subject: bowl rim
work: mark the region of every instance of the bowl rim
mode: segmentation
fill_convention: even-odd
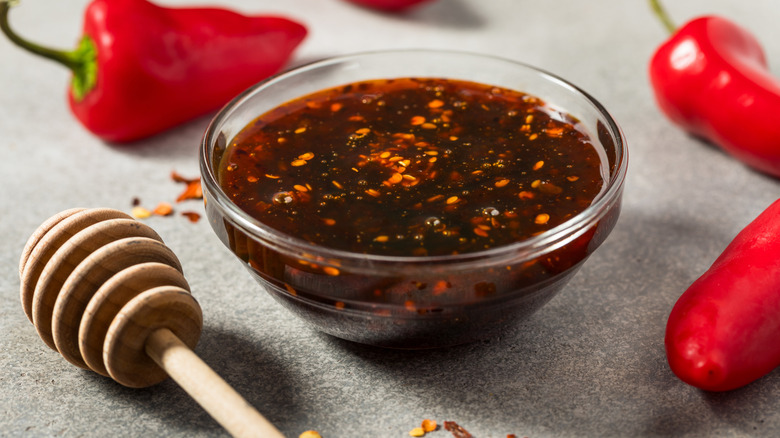
[[[411,266],[452,265],[462,268],[491,265],[505,265],[510,260],[524,260],[536,258],[545,253],[559,248],[582,234],[605,216],[620,199],[625,181],[628,165],[628,149],[623,131],[609,111],[589,93],[559,76],[529,64],[504,57],[467,51],[439,49],[388,49],[384,50],[365,51],[333,56],[302,64],[271,76],[249,87],[223,106],[210,121],[201,139],[199,159],[204,192],[204,201],[216,203],[231,222],[252,237],[260,239],[270,247],[286,253],[295,252],[297,257],[308,256],[322,265],[345,266],[344,260],[353,260],[364,266],[380,265],[384,268],[398,265],[407,268]],[[405,54],[429,54],[489,59],[528,70],[544,79],[580,96],[595,109],[614,141],[615,157],[606,186],[596,197],[590,205],[568,220],[540,234],[520,241],[483,250],[457,254],[426,256],[396,256],[348,251],[321,246],[271,228],[254,218],[234,204],[219,185],[216,170],[212,168],[212,146],[220,133],[217,129],[225,119],[249,97],[290,77],[311,70],[366,57]]]

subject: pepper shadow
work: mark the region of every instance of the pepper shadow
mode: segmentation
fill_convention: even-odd
[[[682,436],[686,435],[705,436],[721,436],[726,425],[730,430],[730,434],[738,436],[770,436],[777,432],[772,429],[765,429],[766,424],[775,417],[778,407],[778,394],[780,394],[780,372],[776,371],[744,387],[724,392],[710,392],[697,389],[677,380],[675,393],[679,395],[678,403],[667,405],[647,426],[646,434],[654,436]]]
[[[669,368],[663,345],[667,318],[679,296],[703,273],[733,238],[733,229],[726,223],[713,218],[689,217],[676,213],[674,209],[658,209],[651,212],[630,211],[624,219],[631,223],[631,232],[639,236],[633,243],[638,246],[628,257],[635,257],[644,269],[638,272],[634,285],[651,284],[643,293],[655,295],[643,303],[641,315],[657,320],[654,324],[639,325],[641,332],[652,330],[652,337],[642,342],[646,347],[636,349],[638,362],[644,364],[638,377],[656,392],[647,395],[646,417],[638,419],[638,433],[648,436],[722,436],[725,427],[739,436],[750,436],[759,433],[764,420],[762,413],[778,411],[777,395],[780,388],[780,372],[775,372],[752,384],[733,391],[717,393],[698,390],[679,380]]]
[[[740,426],[745,435],[756,434],[761,434],[761,427],[772,413],[778,412],[778,395],[780,395],[780,370],[776,370],[741,388],[725,392],[708,392],[702,391],[702,397],[713,414],[724,423]]]
[[[248,339],[234,333],[205,326],[195,353],[252,406],[281,431],[291,412],[298,412],[298,406],[286,389],[293,385],[288,371],[288,367],[278,358],[263,349],[262,341]],[[155,416],[163,424],[172,424],[171,430],[187,430],[208,436],[226,435],[224,429],[204,411],[202,407],[170,378],[152,387],[138,389],[126,388],[108,379],[89,372],[111,397],[120,399],[137,409],[141,415]]]
[[[483,28],[487,25],[487,21],[484,17],[480,15],[475,7],[477,3],[463,0],[440,0],[429,3],[425,3],[400,13],[388,13],[367,9],[370,13],[384,14],[394,19],[402,21],[412,21],[423,25],[466,30],[474,30]]]

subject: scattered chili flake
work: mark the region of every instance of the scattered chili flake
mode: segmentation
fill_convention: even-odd
[[[450,431],[455,438],[474,438],[471,434],[462,427],[453,421],[445,421],[444,426],[445,430]]]
[[[155,208],[152,212],[153,214],[161,216],[168,216],[172,214],[173,214],[173,210],[172,205],[166,202],[160,202]]]
[[[424,124],[426,121],[425,117],[419,116],[413,116],[410,121],[411,124],[415,126]]]
[[[132,216],[138,219],[142,219],[149,218],[152,214],[152,212],[147,209],[140,206],[137,206],[132,208],[131,213]]]
[[[201,216],[199,213],[190,211],[184,211],[179,214],[189,219],[190,222],[195,223],[199,221]]]
[[[447,197],[446,204],[448,204],[449,205],[457,203],[459,201],[459,197],[457,196],[452,196],[448,198]]]
[[[203,197],[200,177],[189,179],[183,177],[174,171],[170,174],[173,181],[186,184],[185,190],[177,197],[176,202],[178,203],[186,200],[195,199],[202,199]]]
[[[428,107],[433,109],[442,107],[444,104],[444,102],[438,99],[434,99],[428,103]]]
[[[421,425],[422,429],[426,432],[431,432],[436,430],[438,426],[436,420],[424,419]]]
[[[425,435],[425,430],[421,427],[414,427],[416,428],[411,429],[409,433],[410,436],[415,437],[421,437]]]

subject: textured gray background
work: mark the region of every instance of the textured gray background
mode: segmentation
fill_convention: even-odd
[[[678,295],[705,270],[735,234],[780,194],[779,181],[760,175],[670,125],[654,106],[645,70],[653,49],[667,37],[643,1],[440,0],[404,16],[385,16],[336,0],[219,0],[219,4],[248,12],[279,12],[298,18],[311,32],[290,66],[341,53],[387,48],[456,48],[508,57],[552,71],[589,91],[613,113],[629,139],[630,163],[623,213],[615,231],[562,294],[516,330],[498,339],[451,349],[420,352],[385,351],[358,346],[315,333],[260,291],[241,266],[216,239],[205,220],[193,225],[180,216],[147,220],[178,255],[205,315],[205,328],[196,352],[290,438],[312,428],[327,437],[403,437],[424,418],[456,421],[479,438],[503,438],[509,433],[530,437],[657,436],[780,436],[780,373],[776,372],[742,389],[722,394],[703,393],[678,381],[667,368],[662,342],[666,317]],[[198,144],[208,116],[131,147],[111,147],[88,134],[70,114],[63,96],[69,74],[58,66],[28,55],[0,39],[0,302],[0,436],[218,436],[224,432],[172,381],[144,390],[127,389],[97,375],[74,368],[41,342],[19,305],[18,257],[29,234],[51,214],[75,206],[106,206],[128,211],[135,196],[148,206],[175,199],[182,187],[169,180],[171,170],[196,177]],[[723,14],[751,29],[764,46],[775,74],[780,73],[779,3],[769,0],[747,2],[691,0],[667,5],[678,23],[704,13]],[[13,25],[30,39],[69,48],[79,35],[84,0],[25,0],[12,14]],[[203,211],[199,202],[176,207]],[[452,436],[442,429],[430,437]]]

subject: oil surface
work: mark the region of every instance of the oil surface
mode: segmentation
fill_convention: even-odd
[[[432,78],[405,78],[354,83],[322,91],[296,99],[259,116],[232,140],[219,169],[220,185],[239,207],[271,228],[317,245],[360,253],[402,256],[444,255],[475,252],[520,241],[559,225],[589,206],[604,185],[603,164],[588,135],[577,127],[577,119],[549,108],[546,103],[529,94],[472,82]]]

